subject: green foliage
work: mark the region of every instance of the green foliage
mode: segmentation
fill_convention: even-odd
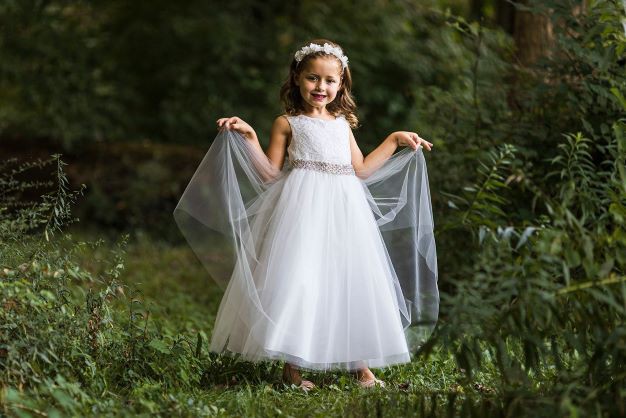
[[[587,14],[575,18],[556,2],[543,2],[554,10],[553,21],[565,20],[565,25],[555,27],[557,53],[525,71],[527,89],[517,97],[522,122],[509,125],[521,132],[509,137],[515,146],[494,146],[480,163],[469,185],[462,188],[461,193],[445,193],[452,211],[446,220],[438,242],[460,235],[478,236],[458,250],[467,256],[448,268],[450,291],[443,294],[441,310],[444,316],[431,347],[439,343],[450,350],[470,381],[479,370],[496,366],[500,399],[510,399],[521,405],[518,415],[584,414],[604,410],[610,415],[623,414],[626,354],[624,320],[626,316],[626,217],[622,216],[626,207],[626,159],[624,106],[615,91],[623,91],[626,84],[619,53],[626,43],[623,33],[617,31],[620,16],[609,2],[594,2]],[[532,398],[540,405],[531,410],[522,406]],[[563,32],[575,27],[580,31],[578,36]],[[524,130],[525,123],[532,123],[533,130]]]
[[[99,248],[104,241],[89,242],[75,241],[70,234],[54,237],[71,220],[70,206],[81,191],[69,191],[67,178],[62,169],[64,164],[56,154],[51,160],[20,164],[15,159],[5,163],[0,178],[0,232],[0,305],[0,387],[7,402],[16,406],[16,411],[37,411],[38,405],[50,403],[49,412],[77,414],[87,406],[99,404],[95,393],[131,393],[142,380],[188,386],[197,383],[202,375],[199,366],[202,350],[202,335],[198,334],[198,346],[192,346],[186,338],[176,334],[149,329],[149,312],[138,297],[118,280],[125,266],[123,258],[127,235],[104,260],[96,260],[101,273],[97,275],[82,266],[78,261],[81,254]],[[18,176],[37,168],[45,168],[56,162],[54,182],[44,184],[53,190],[41,196],[41,202],[18,203],[17,196],[42,184],[20,181]],[[37,402],[24,398],[24,390],[36,394]]]
[[[248,416],[304,413],[314,416],[341,415],[366,416],[373,410],[399,414],[444,398],[447,390],[462,391],[458,384],[459,373],[450,357],[441,357],[424,365],[389,368],[380,376],[392,382],[400,382],[398,393],[387,394],[377,390],[366,395],[346,373],[330,373],[314,378],[324,388],[312,397],[280,382],[279,362],[248,363],[235,356],[223,356],[207,352],[208,334],[222,294],[216,286],[207,287],[203,269],[190,251],[153,243],[139,234],[137,242],[130,244],[126,235],[114,246],[101,239],[91,241],[78,238],[61,228],[74,220],[70,215],[70,206],[77,194],[65,187],[67,180],[61,159],[57,155],[48,160],[24,163],[14,160],[5,163],[0,174],[0,307],[0,413],[10,416]],[[54,180],[40,184],[23,180],[31,171],[48,169]],[[40,200],[27,202],[16,198],[37,187],[46,187]],[[480,378],[484,385],[490,385],[488,375]],[[54,233],[44,233],[54,225]]]
[[[486,77],[501,78],[504,62],[498,51],[510,49],[510,40],[497,31],[481,32],[480,40],[473,41],[456,32],[456,17],[440,11],[436,1],[413,3],[398,1],[374,3],[364,0],[330,5],[311,0],[286,5],[279,0],[252,3],[248,0],[236,0],[226,3],[193,0],[178,8],[163,0],[144,4],[121,1],[71,2],[59,0],[44,2],[5,2],[0,8],[0,18],[7,23],[0,28],[0,134],[9,140],[20,136],[51,137],[69,151],[91,141],[153,140],[206,145],[216,134],[214,120],[225,115],[238,115],[249,121],[260,134],[261,141],[267,145],[270,123],[281,112],[278,93],[297,45],[322,35],[343,44],[349,56],[354,79],[354,90],[363,126],[356,135],[366,152],[392,131],[402,129],[418,130],[433,137],[448,138],[428,110],[441,104],[441,95],[452,105],[439,110],[442,118],[453,113],[475,118],[475,136],[489,120],[476,118],[473,108],[460,105],[458,96],[479,101]],[[457,75],[465,72],[474,74],[472,90]],[[471,23],[468,28],[477,31],[481,27]],[[501,107],[500,98],[490,103]]]
[[[588,162],[584,136],[576,135],[562,148],[562,155],[552,161],[564,178],[559,188],[548,194],[535,187],[529,178],[522,182],[537,193],[537,201],[547,208],[548,214],[539,217],[536,224],[521,227],[500,225],[495,229],[474,218],[473,228],[478,229],[482,237],[469,266],[458,279],[453,279],[454,292],[444,295],[442,302],[446,320],[438,332],[442,345],[450,348],[470,380],[476,371],[488,364],[496,364],[504,392],[516,389],[523,398],[540,387],[546,399],[590,411],[610,405],[610,400],[623,398],[626,358],[625,337],[626,251],[626,224],[623,218],[608,216],[606,202],[615,199],[618,207],[626,205],[626,189],[617,180],[626,160],[624,150],[614,156],[606,155],[599,165],[611,167],[612,171],[603,171]],[[625,122],[616,122],[615,131],[623,135]],[[468,204],[457,217],[467,220]],[[577,180],[575,194],[570,191],[573,178]],[[615,136],[609,148],[617,145]],[[480,194],[480,183],[473,186]],[[493,213],[505,213],[501,207]],[[623,406],[617,403],[616,412]]]
[[[114,78],[118,67],[107,56],[105,52],[103,25],[97,10],[86,2],[4,1],[0,6],[0,18],[3,22],[0,36],[0,133],[9,137],[15,134],[26,134],[31,136],[56,138],[65,145],[89,139],[100,139],[117,135],[124,130],[119,122],[124,120],[124,110],[130,97]]]
[[[515,153],[515,147],[508,143],[488,152],[486,165],[482,160],[477,171],[477,182],[463,188],[463,196],[457,196],[443,191],[442,195],[449,197],[448,206],[458,210],[460,205],[464,208],[463,215],[457,218],[460,224],[448,224],[445,228],[457,228],[466,225],[483,225],[493,229],[507,219],[507,215],[500,207],[510,202],[501,194],[507,186],[506,171],[511,167]],[[484,229],[480,229],[480,241],[484,236]]]
[[[60,159],[18,164],[10,159],[0,165],[0,412],[18,415],[108,415],[127,407],[128,414],[195,416],[336,415],[502,416],[623,415],[626,371],[626,139],[623,10],[613,1],[592,1],[585,13],[572,15],[569,2],[551,1],[529,3],[532,11],[551,11],[555,40],[552,51],[530,68],[515,65],[512,39],[502,32],[462,18],[426,3],[386,2],[384,8],[338,6],[330,19],[327,4],[306,1],[284,9],[274,1],[248,7],[245,1],[230,3],[216,14],[212,4],[123,6],[119,3],[6,3],[0,11],[12,17],[9,28],[24,31],[48,50],[40,68],[24,37],[5,44],[0,69],[6,81],[0,94],[0,126],[4,134],[54,135],[76,145],[105,126],[107,138],[146,136],[173,139],[182,136],[203,142],[210,130],[206,115],[237,112],[245,96],[248,114],[266,132],[276,108],[274,95],[285,58],[299,41],[322,32],[342,43],[351,53],[357,96],[364,124],[359,141],[366,144],[404,123],[435,143],[435,152],[428,156],[440,261],[441,319],[435,335],[412,364],[382,370],[377,374],[392,383],[388,391],[361,392],[346,373],[329,373],[318,377],[324,388],[308,396],[279,384],[277,363],[254,364],[205,351],[221,292],[202,281],[204,273],[191,253],[139,236],[137,242],[109,247],[103,241],[85,242],[63,234],[60,227],[73,221],[69,208],[82,192],[70,192]],[[153,219],[146,212],[162,198],[157,188],[177,171],[155,162],[140,163],[129,188],[122,192],[131,217]],[[55,62],[68,55],[78,59],[68,64],[76,74],[55,86]],[[98,209],[101,217],[112,216],[105,188],[86,213]],[[28,181],[31,169],[49,170],[54,182]],[[38,186],[52,190],[39,202],[27,201]],[[252,28],[265,21],[268,31],[242,31],[238,19]],[[106,104],[99,101],[100,83],[110,83]],[[59,111],[67,97],[86,106]],[[340,18],[349,13],[360,25],[345,25]],[[58,51],[51,39],[66,39]],[[223,43],[207,43],[220,33]],[[38,70],[49,76],[34,82]],[[141,48],[141,66],[133,55]],[[3,42],[13,32],[2,29]]]
[[[84,191],[84,184],[79,191],[70,192],[68,186],[68,180],[63,171],[64,164],[58,154],[45,161],[40,160],[16,166],[17,159],[11,158],[0,163],[0,197],[2,205],[0,207],[0,231],[7,239],[11,240],[41,226],[47,241],[55,231],[60,231],[61,225],[70,223],[76,220],[71,217],[70,207]],[[41,181],[25,180],[21,177],[28,171],[35,168],[46,169],[53,165],[56,165],[57,192],[43,195],[43,201],[39,204],[20,198],[25,194],[42,187],[55,185],[52,181]]]

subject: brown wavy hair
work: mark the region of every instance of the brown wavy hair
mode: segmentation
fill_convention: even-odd
[[[288,78],[281,87],[280,92],[280,99],[284,106],[286,114],[294,116],[305,110],[299,88],[295,83],[306,63],[312,59],[322,56],[328,56],[336,58],[334,55],[329,55],[322,51],[318,51],[307,55],[299,63],[293,58],[290,66]],[[343,70],[341,76],[341,85],[334,100],[327,105],[327,109],[333,116],[337,117],[343,114],[351,128],[358,128],[358,119],[356,115],[356,105],[351,93],[352,83],[350,68],[347,66]],[[326,39],[314,39],[301,46],[307,46],[312,43],[322,46],[326,43],[342,49],[338,44]]]

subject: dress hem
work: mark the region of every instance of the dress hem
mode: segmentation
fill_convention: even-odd
[[[226,348],[222,350],[211,349],[210,351],[218,354],[253,362],[271,361],[275,360],[284,361],[296,366],[299,369],[315,372],[326,371],[354,371],[365,368],[383,368],[389,366],[407,363],[411,363],[411,357],[409,352],[402,353],[386,356],[381,358],[321,363],[308,361],[300,357],[281,352],[266,350],[262,354],[256,355],[235,352]]]

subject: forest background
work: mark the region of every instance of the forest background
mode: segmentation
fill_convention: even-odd
[[[383,416],[538,416],[590,414],[625,417],[626,341],[626,166],[626,5],[621,1],[390,0],[362,1],[205,1],[169,2],[2,0],[0,6],[0,412],[12,416],[110,415],[257,416]],[[252,124],[266,147],[272,121],[282,110],[277,96],[294,51],[307,40],[324,36],[341,44],[349,56],[361,125],[354,133],[365,154],[393,130],[414,130],[436,146],[426,155],[436,228],[441,306],[439,327],[411,364],[382,370],[379,375],[390,383],[388,390],[360,391],[344,372],[319,375],[320,391],[306,395],[282,384],[277,363],[250,364],[206,352],[221,293],[196,260],[173,223],[172,210],[215,135],[217,118],[236,115]]]

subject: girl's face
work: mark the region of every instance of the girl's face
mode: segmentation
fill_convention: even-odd
[[[307,61],[305,69],[304,67],[294,83],[300,88],[300,94],[304,100],[307,111],[318,110],[324,110],[327,104],[331,103],[336,98],[341,82],[341,64],[337,59],[330,57],[318,57]]]

